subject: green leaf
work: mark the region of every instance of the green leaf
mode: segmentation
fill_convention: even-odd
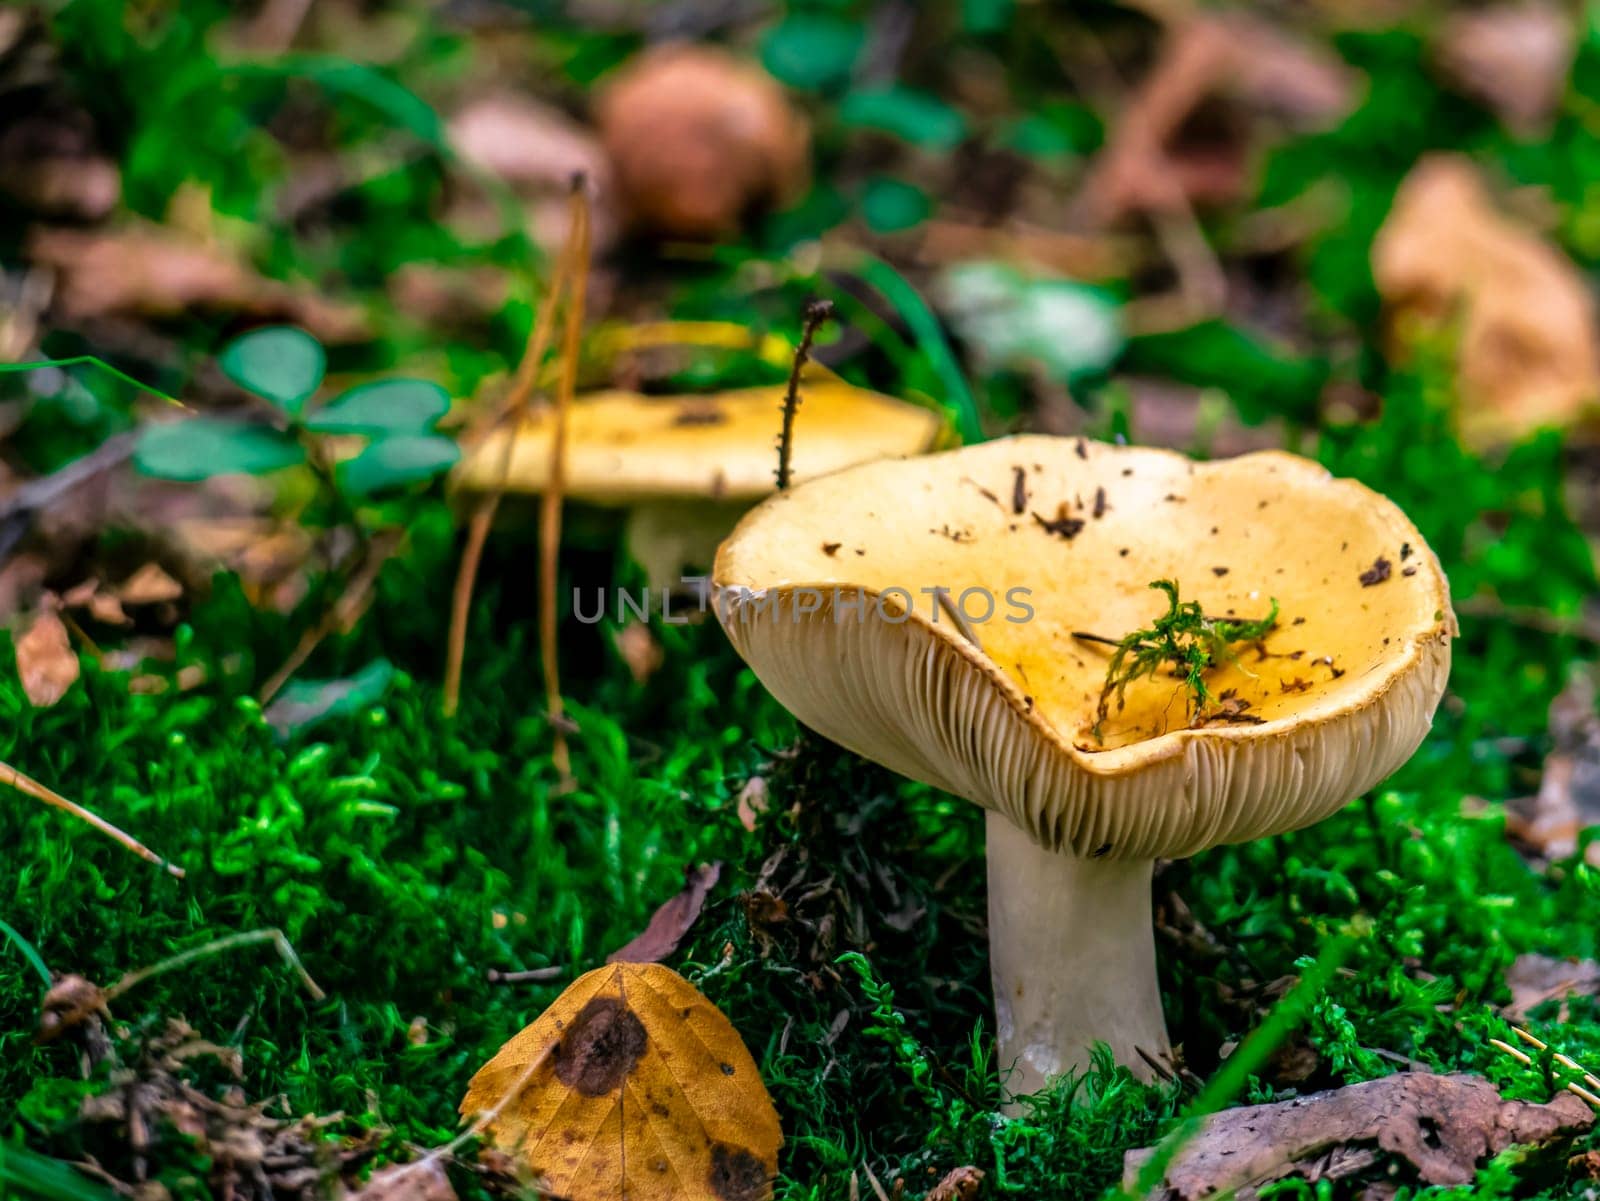
[[[1000,137],[1001,144],[1025,156],[1046,162],[1063,160],[1090,154],[1103,144],[1103,128],[1097,116],[1087,107],[1062,103],[1050,103],[1015,121],[1003,130]]]
[[[342,465],[339,479],[345,490],[356,495],[365,495],[428,479],[450,468],[461,456],[455,441],[441,435],[403,434],[376,440],[357,456]]]
[[[877,177],[867,183],[861,201],[862,216],[869,228],[883,234],[899,232],[915,227],[927,218],[933,206],[925,192],[911,184],[888,177]]]
[[[391,663],[380,657],[351,677],[329,680],[295,680],[288,683],[262,714],[279,736],[284,738],[328,719],[359,712],[377,703],[388,689],[395,673]]]
[[[142,432],[134,449],[134,465],[146,475],[181,481],[194,481],[235,473],[258,475],[303,463],[304,450],[292,436],[273,427],[214,417],[199,417],[148,427]]]
[[[1012,0],[963,0],[961,7],[963,28],[970,33],[996,33],[1005,30],[1012,16]]]
[[[270,401],[292,416],[296,416],[321,383],[325,368],[325,354],[319,342],[304,331],[288,326],[258,329],[233,341],[221,352],[220,365],[226,376],[242,387]]]
[[[839,118],[844,126],[879,130],[892,134],[915,146],[937,151],[954,149],[966,136],[967,124],[964,115],[930,94],[898,86],[853,92],[846,96],[840,105]]]
[[[993,366],[1012,369],[1031,363],[1042,365],[1053,377],[1069,382],[1084,374],[1105,369],[1124,347],[1117,305],[1102,292],[1070,280],[1026,275],[1005,263],[974,261],[945,269],[936,286],[953,327]]]
[[[40,1155],[22,1146],[0,1142],[0,1197],[26,1196],[51,1201],[114,1201],[117,1195],[104,1185],[87,1177],[67,1163]]]
[[[380,381],[352,388],[312,413],[306,420],[306,427],[321,433],[377,435],[429,431],[449,408],[450,397],[442,387],[431,381],[403,378]]]
[[[761,46],[762,63],[776,78],[797,88],[816,90],[835,89],[847,83],[864,41],[864,31],[860,23],[819,13],[798,13],[787,17],[768,32]]]

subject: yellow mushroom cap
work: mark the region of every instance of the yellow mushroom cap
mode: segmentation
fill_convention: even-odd
[[[625,391],[598,392],[581,398],[570,410],[565,459],[565,494],[575,499],[604,504],[687,497],[750,502],[774,490],[783,386],[768,386],[700,396],[652,397]],[[809,368],[803,376],[791,458],[795,479],[805,479],[878,458],[919,454],[933,445],[942,424],[936,413],[846,383],[823,369]],[[555,414],[547,408],[533,413],[516,431],[496,430],[467,452],[455,473],[457,485],[474,491],[499,486],[508,435],[512,440],[506,487],[513,492],[541,493],[548,485]]]
[[[871,463],[775,495],[748,514],[719,550],[714,570],[719,615],[733,643],[771,692],[803,723],[865,757],[1002,813],[1045,848],[1119,858],[1179,856],[1316,822],[1397,769],[1423,740],[1446,683],[1454,624],[1445,576],[1413,524],[1385,497],[1297,456],[1272,451],[1206,464],[1164,451],[1027,435],[908,461]],[[1199,600],[1207,617],[1263,618],[1277,600],[1279,621],[1261,643],[1207,674],[1208,688],[1226,703],[1192,727],[1185,688],[1165,673],[1132,684],[1096,739],[1094,728],[1110,648],[1075,637],[1081,631],[1116,640],[1166,612],[1166,598],[1148,585],[1175,579],[1185,600]]]

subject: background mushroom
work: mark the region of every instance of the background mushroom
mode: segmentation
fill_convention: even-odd
[[[758,65],[714,46],[673,43],[646,50],[606,78],[595,109],[600,135],[613,164],[631,223],[639,230],[666,237],[706,239],[734,234],[747,216],[798,198],[809,180],[810,134],[806,117],[791,104],[780,84]]]
[[[1386,498],[1298,457],[1273,451],[1210,464],[1166,452],[1044,437],[1017,437],[911,461],[857,466],[772,497],[743,520],[717,554],[718,613],[732,641],[771,692],[805,724],[862,755],[988,808],[990,935],[1001,1061],[1019,1095],[1086,1061],[1090,1044],[1103,1039],[1126,1065],[1167,1045],[1155,969],[1149,893],[1152,862],[1317,822],[1400,767],[1424,737],[1446,682],[1453,622],[1445,577],[1415,528]],[[1165,673],[1133,683],[1095,735],[1109,649],[1074,634],[1115,638],[1149,625],[1167,606],[1150,583],[1171,578],[1212,617],[1263,618],[1277,601],[1279,621],[1261,641],[1207,675],[1216,706],[1192,716],[1180,686]]]
[[[570,500],[629,509],[625,543],[654,585],[675,585],[685,567],[709,568],[717,545],[752,503],[775,490],[776,442],[784,385],[769,385],[703,395],[649,396],[626,390],[598,391],[581,396],[569,412],[564,491]],[[939,414],[847,383],[823,366],[809,361],[803,371],[791,463],[798,480],[882,457],[920,454],[934,446],[943,425]],[[554,410],[538,409],[516,429],[495,429],[465,452],[453,478],[459,489],[485,491],[503,484],[508,492],[536,494],[548,487]],[[685,326],[646,327],[646,338],[634,337],[631,344],[662,340]]]

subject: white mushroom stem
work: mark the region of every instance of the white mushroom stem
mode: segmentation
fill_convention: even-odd
[[[987,815],[990,948],[998,1033],[999,1071],[1011,1070],[1006,1090],[1015,1097],[1038,1091],[1052,1078],[1087,1066],[1094,1042],[1105,1041],[1118,1061],[1146,1079],[1151,1071],[1136,1048],[1158,1058],[1169,1049],[1156,974],[1151,905],[1152,860],[1086,859],[1042,849],[1005,816],[992,810]]]

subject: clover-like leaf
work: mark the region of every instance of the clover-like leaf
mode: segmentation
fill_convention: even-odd
[[[255,330],[236,339],[223,350],[219,362],[224,374],[242,387],[268,400],[291,416],[297,416],[320,385],[325,372],[326,360],[322,346],[310,335],[294,327],[280,326]]]
[[[270,426],[223,418],[202,416],[148,427],[141,434],[134,450],[134,464],[144,474],[161,478],[191,482],[228,474],[262,474],[303,463],[305,451],[291,435]]]
[[[460,456],[460,449],[453,440],[438,434],[401,434],[375,440],[358,455],[340,466],[340,483],[347,492],[357,495],[366,495],[417,482],[440,474],[455,464]]]
[[[354,387],[312,413],[305,419],[307,428],[323,433],[377,436],[394,433],[424,433],[431,430],[449,408],[449,394],[435,382],[399,377]]]

